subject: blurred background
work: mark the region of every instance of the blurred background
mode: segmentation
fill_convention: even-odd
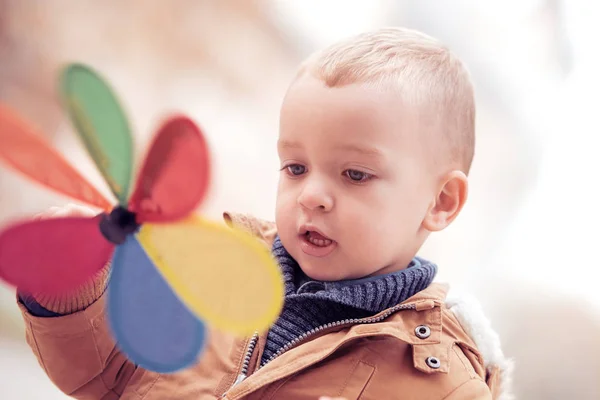
[[[142,154],[161,119],[177,110],[192,116],[204,129],[215,155],[215,177],[210,198],[201,211],[218,220],[223,210],[247,212],[268,219],[273,218],[278,165],[275,148],[280,102],[298,63],[310,53],[338,39],[372,28],[395,25],[419,29],[444,41],[470,67],[476,87],[478,106],[478,135],[469,202],[458,220],[446,231],[432,237],[421,253],[440,264],[440,278],[477,295],[502,339],[505,353],[516,361],[514,388],[518,399],[600,399],[600,305],[598,245],[600,217],[596,207],[600,198],[599,79],[600,3],[590,0],[528,0],[493,2],[470,0],[367,0],[179,0],[79,1],[0,0],[0,100],[15,108],[36,125],[92,182],[103,186],[58,103],[55,88],[57,71],[65,62],[82,61],[97,68],[117,90],[135,129],[138,155]],[[15,304],[14,290],[0,284],[0,399],[64,399],[44,375],[25,342],[23,324]],[[4,167],[0,167],[0,224],[68,201],[20,178]]]

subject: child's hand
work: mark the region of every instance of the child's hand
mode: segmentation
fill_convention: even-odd
[[[61,207],[51,207],[45,211],[34,216],[34,220],[48,219],[52,218],[67,217],[92,217],[97,214],[91,209],[87,207],[78,205],[76,204],[70,203],[66,205]]]
[[[336,397],[334,398],[326,396],[322,396],[318,399],[321,400],[346,400],[345,398],[341,397]]]
[[[51,314],[63,315],[70,314],[82,310],[98,299],[105,290],[109,273],[109,263],[107,266],[99,272],[92,283],[74,291],[59,296],[58,300],[55,295],[49,296],[40,293],[34,294],[22,292],[18,288],[19,296],[30,312],[37,316],[55,316]],[[71,203],[58,207],[51,207],[44,211],[34,216],[32,220],[42,220],[65,217],[93,217],[98,214],[93,209],[75,204]]]

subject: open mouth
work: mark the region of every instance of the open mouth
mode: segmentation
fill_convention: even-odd
[[[308,241],[312,244],[319,247],[325,247],[329,245],[333,242],[332,240],[317,232],[313,231],[308,231],[304,234],[307,241]]]
[[[314,230],[307,230],[306,232],[300,235],[301,239],[301,245],[302,249],[306,254],[318,257],[323,257],[329,254],[334,250],[337,245],[335,241]]]

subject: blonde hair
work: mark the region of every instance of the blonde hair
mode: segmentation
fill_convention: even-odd
[[[367,83],[381,88],[400,87],[403,99],[412,105],[425,106],[429,116],[435,116],[436,121],[427,121],[442,127],[444,138],[443,143],[452,162],[457,163],[464,172],[468,174],[473,159],[475,142],[475,104],[473,88],[469,74],[462,62],[437,40],[420,32],[404,28],[384,28],[349,38],[313,54],[301,66],[297,76],[309,73],[321,80],[329,87],[339,87],[356,83]],[[437,137],[436,144],[442,144]]]

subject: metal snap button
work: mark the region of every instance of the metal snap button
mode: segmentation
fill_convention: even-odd
[[[438,358],[434,357],[428,357],[426,360],[427,365],[431,368],[433,369],[437,369],[440,368],[441,364],[440,360]]]
[[[418,338],[423,339],[430,337],[431,333],[431,331],[429,327],[425,325],[420,325],[415,329],[415,333]]]

